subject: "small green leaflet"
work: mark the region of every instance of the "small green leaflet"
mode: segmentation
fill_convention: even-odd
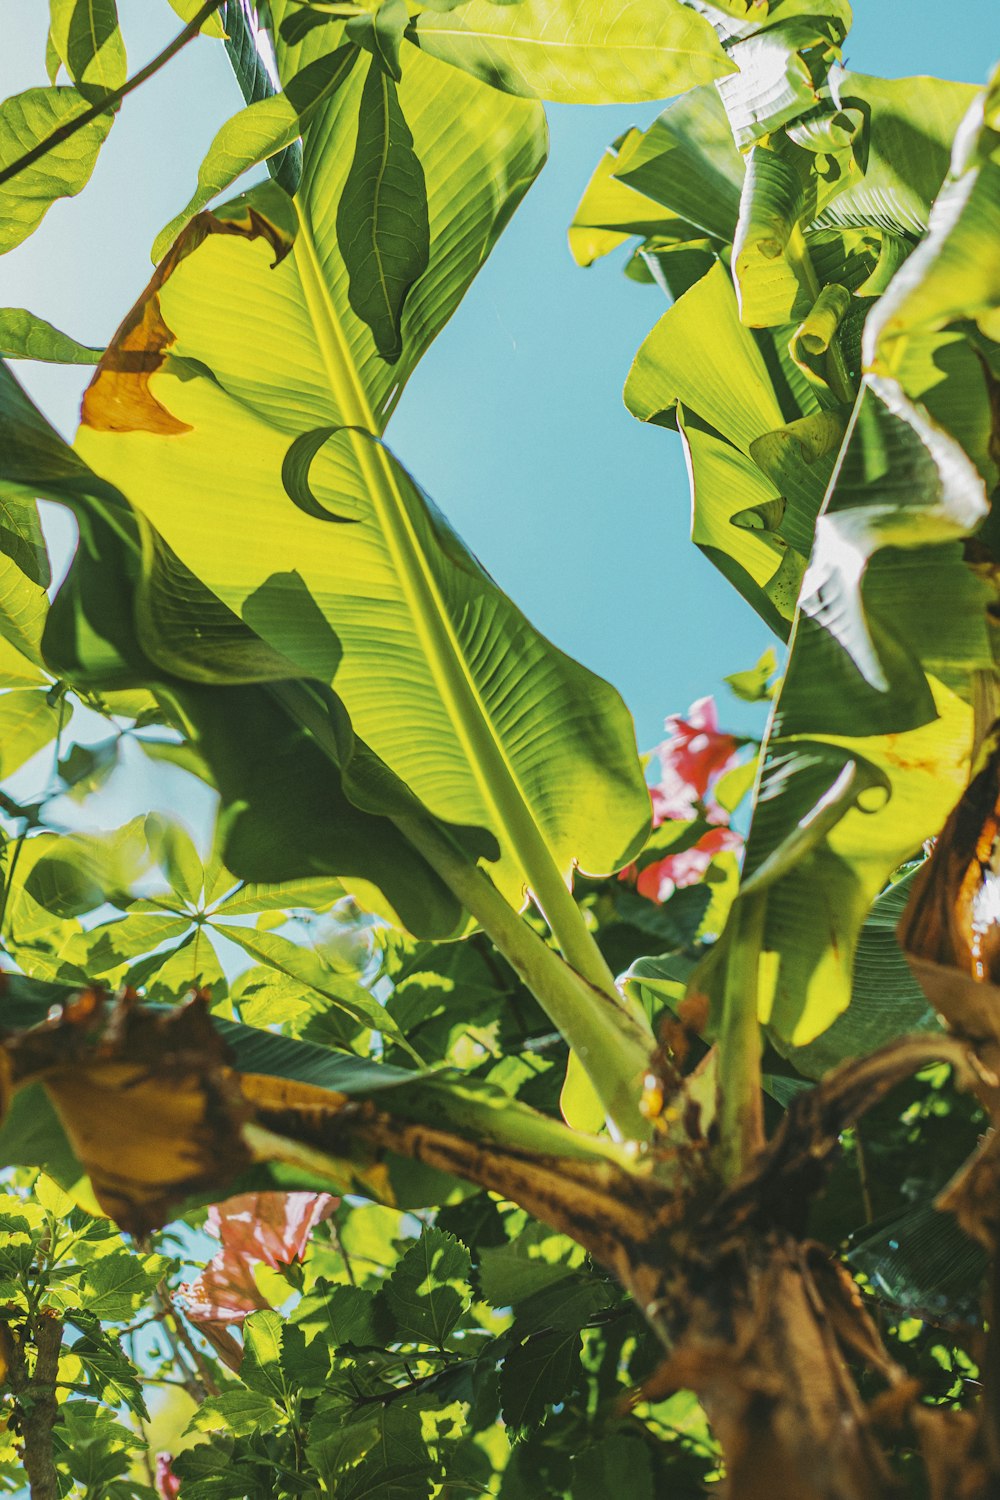
[[[0,353],[3,357],[29,359],[50,363],[92,365],[99,361],[103,350],[84,345],[54,327],[44,319],[22,308],[1,308],[0,313]]]
[[[396,363],[402,352],[401,318],[407,293],[429,264],[430,234],[424,173],[413,147],[413,137],[403,115],[394,83],[373,59],[361,95],[356,150],[337,210],[337,236],[349,277],[349,301],[354,312],[370,326],[380,354],[389,363]]]

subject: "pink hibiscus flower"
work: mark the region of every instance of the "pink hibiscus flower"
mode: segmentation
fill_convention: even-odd
[[[194,1282],[179,1288],[188,1318],[200,1325],[241,1324],[251,1312],[269,1306],[257,1288],[253,1272],[254,1265],[262,1263],[276,1269],[303,1258],[313,1227],[336,1210],[339,1199],[328,1194],[264,1192],[236,1196],[209,1208],[206,1230],[220,1241],[221,1248]]]
[[[670,735],[654,751],[661,768],[661,782],[651,789],[655,827],[668,818],[690,818],[696,815],[699,802],[708,808],[711,821],[723,821],[726,815],[711,801],[711,792],[721,776],[735,764],[740,746],[733,736],[719,732],[716,706],[713,696],[707,696],[691,705],[686,718],[681,715],[669,715],[664,724]],[[712,812],[722,815],[718,818],[711,816]]]
[[[712,827],[694,846],[648,866],[639,873],[635,887],[641,895],[654,902],[663,903],[678,889],[694,884],[702,878],[716,855],[724,850],[741,848],[742,844],[741,836],[726,825]]]
[[[664,723],[669,735],[653,752],[660,765],[661,780],[650,788],[654,828],[673,820],[691,820],[700,814],[714,826],[691,847],[645,867],[637,876],[635,865],[622,872],[621,878],[633,882],[639,894],[659,904],[667,900],[675,890],[695,883],[703,877],[713,858],[723,850],[741,848],[742,838],[728,826],[728,813],[714,800],[713,791],[719,780],[737,762],[739,746],[735,737],[719,732],[715,699],[710,696],[697,700],[684,715],[670,715]]]
[[[172,1466],[173,1455],[167,1452],[159,1452],[156,1458],[156,1487],[158,1495],[164,1500],[174,1500],[179,1495],[181,1482],[180,1478],[173,1473]]]

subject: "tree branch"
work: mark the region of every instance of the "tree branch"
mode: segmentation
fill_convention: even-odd
[[[52,1432],[58,1412],[56,1389],[59,1356],[63,1333],[63,1321],[51,1311],[43,1311],[18,1330],[11,1329],[12,1338],[9,1380],[17,1402],[19,1431],[22,1439],[24,1470],[29,1483],[31,1500],[58,1500],[59,1488],[52,1447]],[[34,1370],[29,1374],[25,1352],[29,1331],[35,1346]]]
[[[118,88],[109,92],[80,115],[60,126],[42,141],[0,171],[0,187],[42,158],[57,145],[70,138],[89,123],[116,106],[128,95],[157,72],[179,52],[198,32],[209,16],[219,8],[223,0],[206,0],[191,21],[155,58]]]

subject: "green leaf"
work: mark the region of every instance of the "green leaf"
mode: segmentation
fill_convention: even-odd
[[[109,1411],[91,1402],[71,1400],[60,1405],[60,1419],[53,1429],[53,1451],[86,1494],[99,1494],[131,1469],[134,1454],[144,1448],[144,1442],[131,1430],[113,1419]]]
[[[575,1265],[572,1242],[541,1225],[534,1225],[523,1231],[515,1240],[501,1246],[484,1248],[480,1251],[479,1278],[484,1295],[495,1308],[502,1308],[517,1304],[567,1279],[574,1277]]]
[[[725,676],[724,680],[736,697],[750,703],[770,700],[774,693],[774,687],[771,681],[777,673],[778,666],[776,653],[772,647],[768,647],[753,668]]]
[[[341,47],[336,53],[312,63],[308,79],[302,75],[291,83],[287,92],[255,99],[221,126],[198,170],[198,186],[188,203],[158,234],[152,248],[152,259],[158,263],[189,221],[215,197],[231,185],[241,174],[260,162],[267,161],[269,165],[289,146],[298,140],[309,113],[346,78],[358,55],[353,47]],[[318,79],[316,69],[322,70]]]
[[[414,1341],[441,1348],[469,1305],[472,1293],[467,1280],[471,1267],[471,1258],[465,1246],[451,1235],[435,1228],[425,1228],[418,1242],[402,1257],[385,1285],[384,1293],[401,1332]]]
[[[60,717],[58,710],[50,704],[47,689],[15,689],[0,695],[0,776],[5,780],[54,739],[59,727]]]
[[[350,40],[371,53],[386,76],[397,82],[401,81],[400,51],[404,34],[409,23],[409,13],[405,0],[382,0],[373,14],[365,14],[349,19],[344,31]]]
[[[393,1326],[381,1298],[371,1290],[349,1285],[334,1285],[324,1281],[303,1296],[292,1315],[295,1325],[322,1338],[339,1351],[346,1345],[383,1348],[393,1338]]]
[[[599,1313],[614,1305],[617,1299],[614,1286],[590,1273],[574,1273],[517,1301],[513,1333],[519,1339],[544,1329],[569,1332],[581,1330]]]
[[[534,1335],[507,1353],[500,1374],[500,1391],[503,1417],[507,1426],[518,1433],[541,1425],[552,1406],[563,1402],[580,1389],[584,1378],[580,1357],[580,1334],[578,1330],[566,1332],[553,1330]]]
[[[709,86],[698,89],[668,107],[646,131],[630,138],[620,152],[614,176],[625,185],[655,201],[710,236],[730,242],[736,227],[745,172],[743,159],[735,146],[724,107],[716,88]]]
[[[226,122],[217,132],[199,169],[197,188],[186,205],[157,235],[151,251],[153,262],[159,262],[188,222],[216,196],[226,189],[246,170],[278,153],[299,137],[299,115],[285,94],[276,94],[249,104]]]
[[[819,216],[819,225],[874,226],[916,237],[926,231],[931,206],[947,174],[951,147],[961,119],[976,98],[973,86],[926,77],[883,79],[833,68],[829,81],[837,108],[861,111],[867,124],[855,150],[862,170],[861,179],[848,183]]]
[[[697,231],[684,220],[652,199],[619,181],[615,175],[621,157],[639,137],[639,131],[632,129],[612,147],[606,150],[578,205],[568,233],[570,250],[577,264],[586,268],[634,235],[687,239],[695,237]]]
[[[188,831],[179,823],[155,812],[145,818],[144,830],[152,858],[163,868],[173,892],[185,902],[196,908],[201,900],[204,884],[204,870],[201,858]]]
[[[55,200],[79,193],[89,180],[101,146],[113,122],[110,112],[100,116],[48,150],[44,156],[0,186],[0,255],[14,248],[33,232]],[[73,87],[32,88],[0,102],[0,170],[12,165],[36,145],[46,140],[60,127],[87,110],[88,100]]]
[[[335,397],[349,416],[363,399],[361,369],[345,362],[343,280],[320,284],[307,230],[301,230],[294,250],[274,272],[241,235],[212,234],[181,261],[156,294],[168,325],[189,325],[184,348],[222,355],[218,335],[237,308],[200,297],[199,264],[229,266],[217,284],[241,290],[239,320],[250,296],[267,304],[292,297],[303,311],[311,304],[323,347],[317,349],[303,320],[293,390],[264,357],[244,365],[240,400],[206,376],[179,378],[165,369],[152,378],[159,393],[194,420],[183,444],[145,431],[108,431],[100,414],[100,375],[87,396],[89,417],[78,442],[103,470],[123,479],[176,553],[273,647],[304,672],[335,680],[359,733],[432,813],[447,822],[490,829],[501,840],[502,861],[493,879],[518,902],[527,882],[543,902],[565,898],[564,878],[575,862],[590,871],[613,869],[635,851],[648,815],[648,798],[633,749],[633,727],[616,693],[543,641],[499,591],[388,452],[363,433],[349,430],[323,447],[312,464],[311,485],[318,498],[336,496],[336,513],[364,516],[367,524],[332,527],[294,510],[279,481],[287,442],[263,413],[281,410],[287,422],[312,421],[318,401],[331,402],[330,385],[315,367],[326,349]],[[205,499],[198,493],[208,474],[225,475],[221,489],[213,480],[210,505],[229,540],[221,551],[204,525]],[[380,771],[380,793],[363,805],[381,811],[387,780]],[[281,878],[306,872],[293,867],[252,878]],[[333,112],[354,88],[349,83],[330,102]],[[376,420],[366,407],[361,425],[370,432]],[[373,597],[371,576],[385,580]]]
[[[167,0],[171,7],[178,16],[185,22],[191,22],[202,6],[204,0]],[[221,38],[226,35],[220,18],[218,14],[212,12],[200,27],[200,34],[208,37]],[[239,5],[234,3],[233,9],[239,10]]]
[[[884,891],[874,902],[861,930],[855,954],[849,1006],[816,1040],[791,1053],[796,1068],[810,1078],[821,1078],[830,1068],[850,1059],[864,1057],[899,1036],[922,1030],[939,1030],[941,1024],[913,976],[896,939],[896,927],[904,912],[916,872],[916,868]]]
[[[962,319],[976,320],[982,333],[996,341],[1000,335],[1000,255],[997,250],[997,233],[1000,222],[1000,133],[997,107],[1000,79],[996,73],[986,94],[975,99],[957,134],[948,180],[933,207],[928,234],[899,272],[873,311],[865,332],[866,362],[879,373],[893,375],[907,385],[907,360],[914,342]],[[936,341],[930,340],[930,348],[937,354]]]
[[[111,1406],[124,1405],[147,1421],[149,1416],[144,1397],[139,1372],[124,1352],[117,1337],[105,1330],[95,1321],[94,1326],[75,1340],[72,1346],[72,1355],[80,1361],[87,1379],[88,1389]]]
[[[126,52],[119,27],[115,0],[50,0],[50,40],[74,84],[81,87],[88,84],[95,100],[123,84],[127,76]]]
[[[357,138],[353,161],[337,207],[337,233],[349,279],[349,300],[354,313],[370,327],[380,354],[389,363],[397,363],[402,353],[401,321],[406,296],[430,263],[430,235],[425,179],[412,135],[404,117],[393,81],[375,60],[369,67],[360,102]]]
[[[676,0],[642,0],[626,7],[588,10],[568,0],[523,0],[517,5],[496,5],[487,0],[472,0],[450,13],[423,12],[412,26],[410,36],[425,51],[507,92],[565,103],[621,103],[659,99],[710,82],[733,70],[709,23]]]
[[[252,1313],[243,1323],[244,1355],[240,1369],[241,1380],[248,1386],[250,1391],[262,1395],[284,1408],[296,1390],[283,1367],[282,1358],[283,1345],[286,1328],[279,1314],[269,1309]]]
[[[366,904],[426,935],[453,935],[467,921],[455,897],[389,819],[364,812],[347,799],[337,767],[295,716],[259,687],[207,688],[171,680],[137,650],[134,588],[139,548],[136,519],[119,492],[98,477],[73,453],[33,406],[6,367],[0,363],[0,477],[72,506],[86,538],[50,612],[44,588],[31,583],[13,563],[0,568],[0,581],[12,576],[31,593],[28,614],[36,640],[44,622],[46,653],[59,675],[90,688],[162,681],[165,694],[177,705],[178,717],[196,730],[230,815],[229,860],[236,874],[254,881],[279,882],[308,872],[349,875],[363,892]],[[18,559],[42,561],[24,525],[29,512],[37,528],[37,511],[1,497],[0,502],[0,546],[16,546]],[[341,709],[335,732],[345,760],[355,764],[371,754],[354,739]],[[25,620],[0,613],[0,633],[24,635]],[[183,753],[185,768],[191,768],[191,749],[161,746],[156,753]],[[477,852],[488,855],[495,848],[489,838],[477,843]],[[385,784],[389,779],[384,767],[374,773]],[[5,524],[14,518],[19,529],[15,536]]]
[[[868,908],[893,871],[940,827],[966,781],[972,734],[971,685],[975,671],[993,662],[985,631],[986,590],[962,562],[957,540],[978,524],[985,503],[982,480],[958,445],[891,382],[872,377],[862,393],[818,530],[786,675],[765,745],[762,772],[747,849],[744,884],[756,882],[766,901],[764,944],[759,966],[759,1012],[779,1046],[804,1046],[825,1030],[848,1005],[855,946]],[[716,1000],[728,960],[725,935],[705,974]],[[818,909],[829,914],[821,926],[811,916]]]
[[[571,1491],[572,1500],[605,1500],[606,1496],[617,1492],[628,1496],[630,1500],[654,1500],[653,1472],[648,1444],[637,1438],[615,1434],[590,1444],[574,1458]]]
[[[52,363],[89,365],[97,363],[102,353],[101,349],[83,345],[55,328],[45,320],[22,308],[1,308],[0,313],[0,355],[10,358],[20,358]]]
[[[86,1264],[83,1300],[86,1311],[103,1322],[125,1322],[132,1318],[150,1295],[169,1266],[168,1259],[157,1255],[141,1257],[122,1251],[109,1254],[90,1261]]]
[[[384,1031],[398,1040],[402,1036],[383,1006],[350,976],[339,975],[327,967],[315,953],[278,934],[212,920],[215,930],[236,944],[252,957],[312,989],[330,1004],[358,1021]]]
[[[188,1423],[187,1432],[228,1432],[239,1438],[272,1431],[288,1419],[271,1396],[254,1389],[240,1390],[224,1390],[221,1394],[203,1400]]]
[[[843,28],[815,16],[778,21],[772,27],[734,45],[729,54],[737,70],[719,81],[719,93],[725,106],[736,143],[741,149],[814,108],[820,100],[819,88],[834,56],[839,56],[838,42],[843,38]]]
[[[110,834],[67,834],[53,838],[49,847],[38,856],[25,880],[25,890],[38,902],[59,917],[75,916],[101,905],[103,901],[122,897],[149,865],[141,818],[132,820]]]

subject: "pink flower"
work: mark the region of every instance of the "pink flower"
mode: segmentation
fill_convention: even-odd
[[[639,873],[636,882],[637,891],[649,900],[659,903],[665,902],[678,889],[694,884],[702,878],[716,854],[728,849],[736,849],[742,846],[741,836],[727,826],[721,825],[712,828],[693,846],[648,866]]]
[[[174,1500],[179,1495],[181,1482],[180,1478],[172,1472],[172,1461],[173,1455],[167,1452],[159,1452],[156,1459],[156,1486],[158,1495],[164,1500]]]
[[[206,1230],[220,1241],[221,1248],[194,1282],[179,1289],[188,1316],[194,1323],[209,1325],[241,1324],[251,1312],[270,1306],[257,1287],[253,1272],[254,1264],[262,1263],[276,1269],[304,1256],[313,1227],[335,1210],[340,1200],[328,1194],[264,1192],[236,1196],[209,1209]]]
[[[719,779],[737,762],[739,743],[733,736],[719,732],[715,701],[710,695],[693,703],[685,716],[672,714],[664,721],[669,737],[653,752],[661,768],[661,780],[650,788],[654,829],[669,821],[703,818],[712,825],[693,846],[646,866],[639,874],[634,864],[621,872],[619,878],[635,886],[640,895],[659,904],[667,900],[675,890],[695,883],[703,877],[714,857],[724,850],[741,848],[742,838],[729,827],[729,814],[712,796]]]
[[[721,813],[711,802],[710,792],[722,775],[735,763],[739,746],[734,737],[719,732],[714,697],[708,696],[691,705],[687,717],[671,714],[664,723],[670,735],[655,751],[661,767],[661,782],[651,789],[655,827],[668,818],[690,818],[696,815],[699,803],[710,806],[710,812]],[[723,815],[712,821],[723,821]]]

